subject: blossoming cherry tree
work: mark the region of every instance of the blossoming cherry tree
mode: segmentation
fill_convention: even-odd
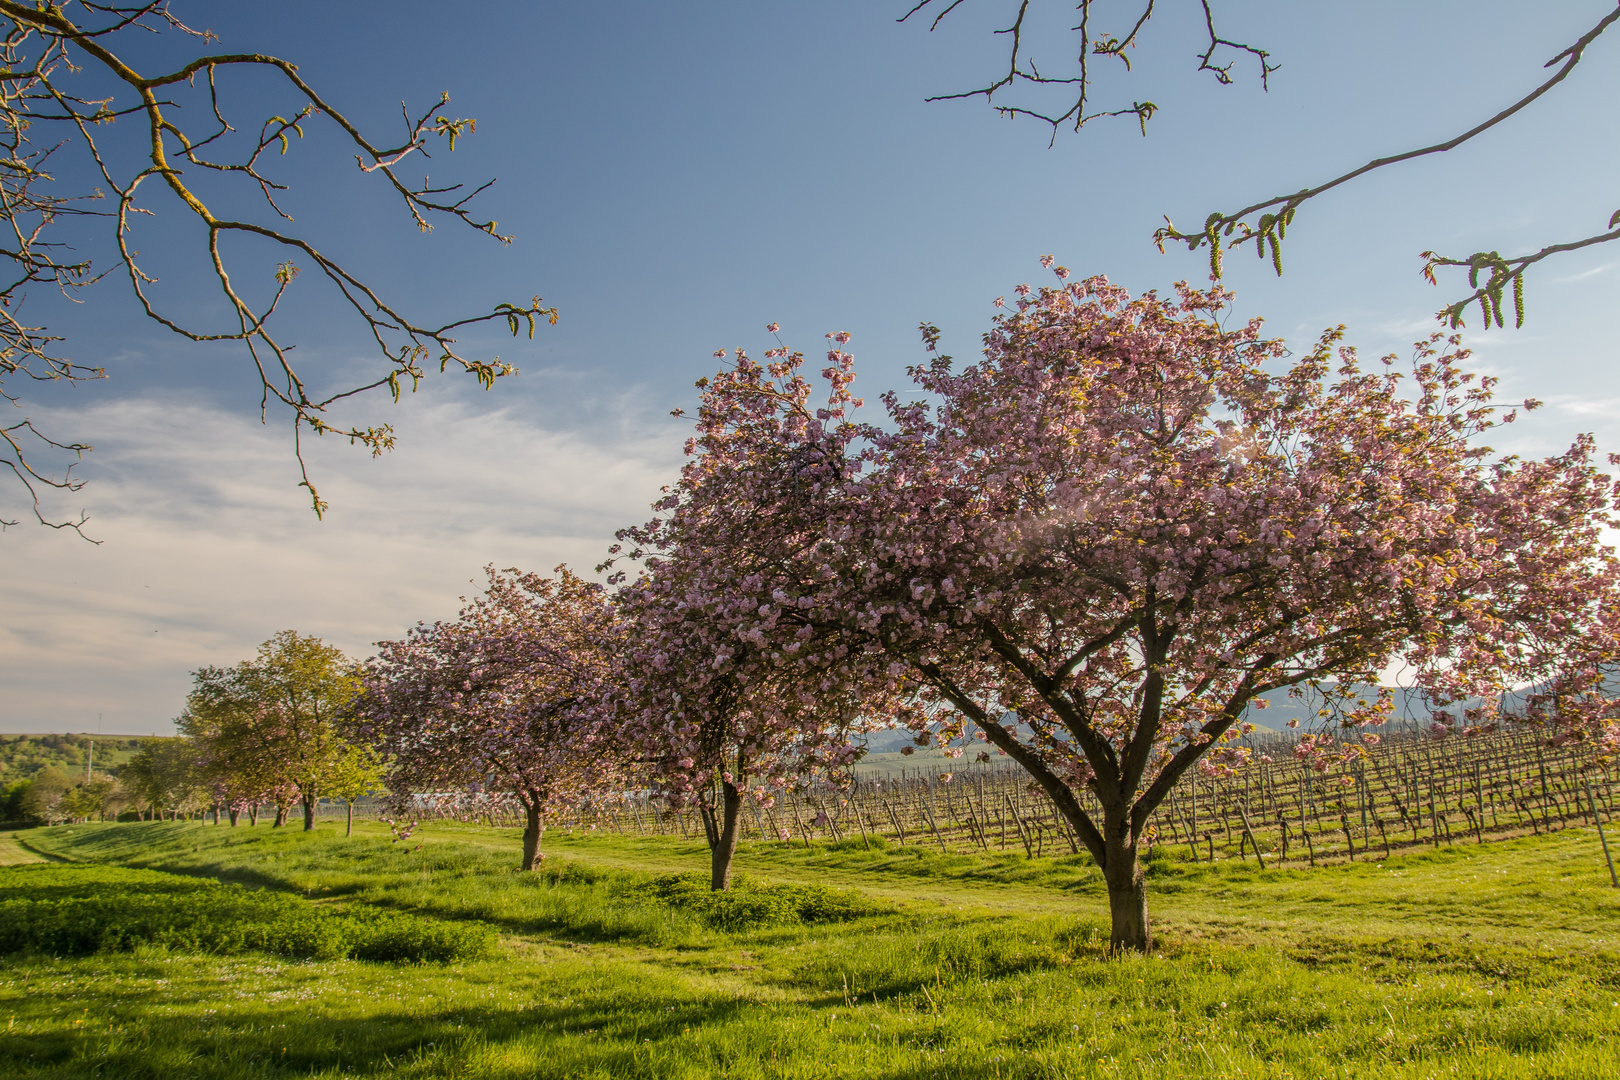
[[[545,818],[559,806],[581,802],[623,780],[628,761],[615,719],[621,688],[618,663],[625,645],[622,626],[602,587],[560,567],[555,578],[490,567],[487,592],[464,606],[457,620],[417,626],[402,640],[380,643],[380,653],[366,666],[363,694],[352,710],[351,732],[387,756],[390,785],[400,797],[428,793],[463,803],[486,803],[493,798],[513,798],[525,812],[522,869],[538,866]]]

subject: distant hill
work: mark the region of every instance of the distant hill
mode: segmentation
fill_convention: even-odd
[[[1253,723],[1261,734],[1280,734],[1288,731],[1288,720],[1298,720],[1300,731],[1319,723],[1318,710],[1323,707],[1319,697],[1291,698],[1285,689],[1264,695],[1269,707],[1261,709],[1252,705],[1244,712],[1243,721]],[[1416,691],[1406,688],[1396,688],[1392,724],[1424,724],[1431,711]],[[867,737],[868,755],[896,753],[912,742],[912,735],[904,729],[876,731]],[[1363,697],[1370,700],[1379,692],[1376,686],[1357,687]],[[1509,706],[1514,705],[1514,697],[1510,695]],[[1028,734],[1020,724],[1020,734]]]
[[[1293,698],[1284,690],[1264,695],[1269,707],[1260,709],[1250,705],[1242,719],[1265,731],[1285,732],[1288,720],[1298,720],[1300,729],[1305,729],[1319,722],[1318,710],[1324,707],[1320,697]],[[1427,721],[1430,710],[1417,692],[1409,688],[1393,688],[1395,695],[1394,708],[1391,719],[1392,724],[1421,724]],[[1368,685],[1357,687],[1358,693],[1368,701],[1374,700],[1379,687]]]
[[[118,771],[150,737],[141,738],[66,734],[0,736],[0,785],[7,785],[32,776],[48,766],[54,766],[71,776],[84,774],[88,756],[92,754],[95,771],[116,775]]]

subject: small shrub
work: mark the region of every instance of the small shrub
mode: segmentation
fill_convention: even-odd
[[[445,962],[486,957],[494,952],[494,938],[488,927],[475,923],[432,920],[406,914],[382,912],[371,907],[345,910],[348,955],[355,959],[376,962]]]
[[[836,922],[885,912],[889,909],[856,892],[817,886],[758,882],[738,874],[730,891],[713,892],[705,876],[693,873],[659,875],[637,892],[646,899],[688,912],[716,930],[735,931],[810,923]]]
[[[595,885],[610,880],[618,875],[612,870],[573,860],[564,860],[555,862],[544,863],[536,871],[528,872],[535,881],[551,885]]]

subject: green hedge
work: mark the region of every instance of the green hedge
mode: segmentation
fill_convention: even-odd
[[[225,955],[255,951],[322,960],[349,958],[385,962],[450,961],[488,956],[496,950],[493,931],[479,923],[453,923],[361,906],[337,909],[318,906],[296,896],[151,871],[85,865],[31,865],[0,869],[0,955],[31,951],[65,957],[128,950],[140,945],[159,945],[181,951]]]

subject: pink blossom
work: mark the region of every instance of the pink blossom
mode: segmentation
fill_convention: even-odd
[[[817,406],[798,358],[724,373],[706,386],[689,464],[650,526],[623,534],[650,557],[642,585],[658,649],[674,651],[680,701],[664,691],[672,739],[761,757],[784,779],[839,758],[838,740],[866,718],[894,716],[927,743],[949,717],[974,726],[1046,791],[1086,796],[1058,803],[1115,895],[1139,898],[1142,827],[1188,774],[1235,775],[1254,755],[1234,741],[1255,698],[1314,685],[1326,721],[1350,736],[1387,720],[1390,695],[1358,700],[1351,689],[1404,662],[1432,701],[1496,700],[1504,690],[1534,684],[1524,717],[1604,748],[1620,741],[1599,673],[1620,664],[1620,564],[1602,542],[1618,491],[1584,435],[1567,452],[1537,461],[1494,457],[1481,444],[1496,423],[1491,381],[1465,373],[1460,343],[1439,335],[1420,345],[1409,372],[1367,371],[1334,332],[1291,354],[1255,320],[1228,326],[1221,289],[1136,296],[1095,277],[1066,287],[1017,287],[1018,310],[997,314],[977,364],[918,364],[912,388],[885,396],[883,424],[851,420],[853,359],[834,348],[823,376],[829,405]],[[1366,753],[1360,739],[1304,735],[1293,752],[1319,771]],[[1115,925],[1115,945],[1146,946],[1128,920]]]
[[[489,567],[487,592],[466,605],[457,620],[416,627],[405,639],[379,643],[379,655],[368,664],[352,723],[356,734],[380,749],[392,763],[389,782],[400,799],[422,791],[444,792],[452,802],[483,812],[514,805],[528,816],[524,869],[532,869],[539,858],[539,838],[547,815],[624,779],[626,757],[610,703],[622,697],[615,660],[626,648],[623,629],[601,587],[560,568],[556,579]]]

